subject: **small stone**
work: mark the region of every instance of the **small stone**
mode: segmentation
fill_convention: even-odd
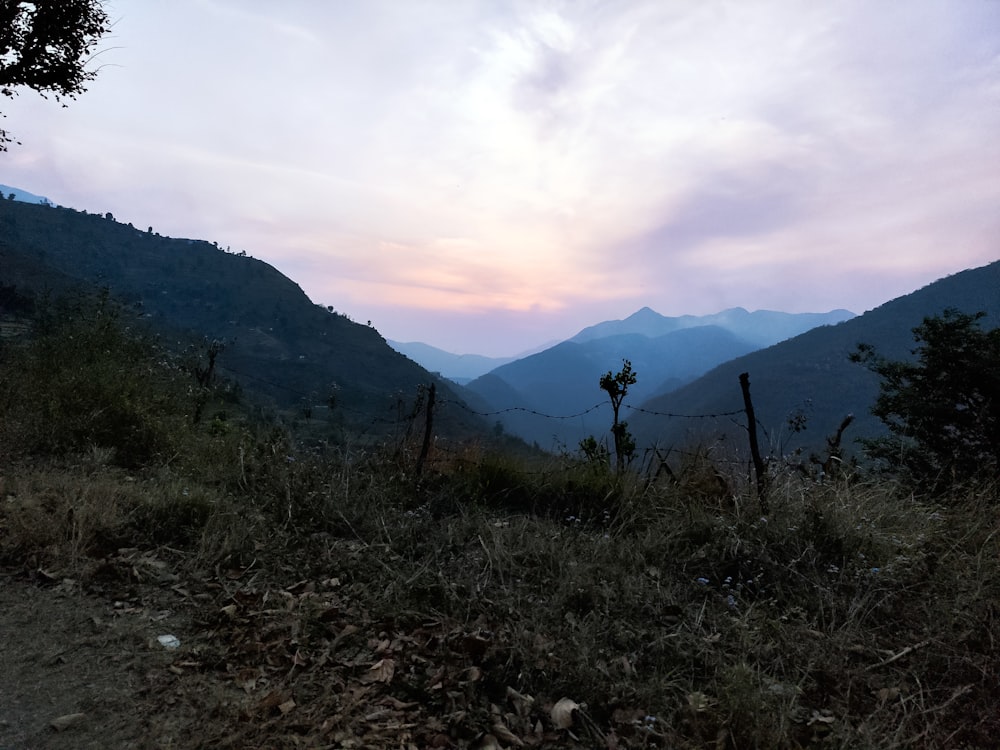
[[[83,722],[86,718],[86,713],[73,713],[61,716],[51,721],[50,726],[57,731],[62,731],[68,728]]]

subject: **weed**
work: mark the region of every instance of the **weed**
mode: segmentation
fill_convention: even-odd
[[[750,484],[702,450],[682,454],[681,464],[653,480],[570,457],[528,461],[472,449],[415,477],[396,446],[306,450],[279,424],[260,425],[238,409],[221,421],[185,419],[182,400],[153,399],[157,410],[110,388],[103,395],[151,421],[154,439],[122,462],[122,444],[94,427],[72,433],[81,412],[64,400],[47,412],[71,438],[32,426],[9,398],[4,446],[16,435],[32,437],[0,475],[0,564],[49,579],[70,576],[85,581],[119,564],[169,550],[182,574],[201,579],[217,570],[212,589],[229,597],[204,606],[205,639],[242,644],[255,661],[235,674],[260,674],[259,653],[286,638],[269,679],[334,714],[340,708],[326,670],[371,670],[356,697],[384,682],[386,705],[432,709],[445,743],[477,742],[464,721],[498,721],[493,707],[521,705],[503,720],[526,728],[548,719],[523,707],[572,698],[593,724],[596,741],[621,747],[722,748],[907,748],[990,747],[1000,729],[997,648],[1000,637],[1000,487],[984,483],[932,502],[919,500],[890,481],[843,476],[821,484],[796,474],[770,477],[770,513],[759,515]],[[42,369],[31,398],[42,399],[42,385],[64,395],[68,382]],[[416,643],[420,653],[392,678],[389,662]],[[232,711],[216,718],[249,732],[247,715]],[[87,378],[111,378],[95,361]],[[130,562],[122,575],[148,575]],[[283,720],[277,708],[261,732]],[[21,387],[5,373],[8,396]],[[116,412],[113,425],[127,426],[126,412]],[[545,738],[569,746],[568,734]]]

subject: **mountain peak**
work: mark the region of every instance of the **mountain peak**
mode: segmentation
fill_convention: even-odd
[[[645,320],[661,320],[664,316],[647,306],[642,307],[642,308],[626,318],[625,321],[637,322]]]
[[[800,313],[796,314],[761,310],[752,313],[742,307],[732,307],[712,315],[667,317],[656,312],[647,306],[642,308],[625,319],[602,322],[584,329],[569,340],[578,343],[626,334],[639,335],[655,338],[681,329],[714,325],[725,328],[738,337],[759,346],[768,346],[799,334],[816,326],[836,323],[854,317],[853,313],[842,310],[825,313]]]

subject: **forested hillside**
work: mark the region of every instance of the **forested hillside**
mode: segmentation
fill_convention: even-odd
[[[912,331],[925,317],[938,315],[950,307],[967,313],[986,312],[983,325],[988,328],[1000,325],[1000,262],[949,276],[838,325],[821,327],[781,343],[722,364],[699,379],[672,392],[640,404],[645,411],[628,415],[640,445],[678,446],[695,443],[710,445],[722,437],[738,448],[745,448],[746,432],[742,422],[731,417],[705,418],[701,415],[730,413],[744,408],[737,376],[748,371],[758,420],[767,433],[767,448],[777,451],[801,447],[820,448],[848,413],[856,418],[844,438],[852,444],[857,437],[877,435],[885,429],[870,412],[878,390],[878,378],[864,366],[850,362],[849,355],[862,343],[872,344],[884,356],[895,359],[911,357],[914,344]],[[794,432],[788,421],[796,419],[804,431]],[[691,419],[668,417],[662,414],[694,415]]]
[[[437,382],[442,398],[461,400],[451,386],[391,349],[373,327],[356,323],[310,301],[299,286],[263,261],[226,251],[207,241],[170,238],[115,221],[112,217],[3,199],[0,203],[0,284],[39,296],[60,296],[74,289],[107,288],[114,297],[132,305],[143,321],[180,349],[206,350],[215,341],[223,347],[217,359],[217,372],[238,381],[245,392],[262,394],[281,407],[315,411],[327,408],[333,397],[343,421],[373,430],[397,420],[400,400],[412,404],[418,387]],[[442,431],[479,432],[484,424],[466,410],[453,408],[437,425]]]

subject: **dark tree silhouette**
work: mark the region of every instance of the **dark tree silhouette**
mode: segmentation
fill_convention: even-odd
[[[619,474],[623,472],[627,464],[634,456],[636,444],[628,428],[628,423],[620,420],[620,408],[630,385],[636,384],[636,376],[632,369],[631,361],[625,359],[623,363],[623,369],[617,373],[608,372],[600,378],[600,388],[608,394],[613,408],[613,424],[611,430],[614,441],[616,457],[616,468]]]
[[[880,393],[872,410],[888,427],[891,436],[866,442],[869,453],[893,468],[904,470],[929,489],[944,490],[953,485],[984,477],[996,480],[1000,474],[1000,328],[983,330],[979,323],[984,314],[967,314],[949,308],[940,316],[928,317],[912,331],[919,346],[913,351],[916,361],[894,361],[881,358],[870,345],[861,344],[851,359],[865,364],[881,377]]]
[[[38,0],[31,2],[0,0],[0,95],[14,97],[18,87],[29,87],[43,96],[51,95],[58,101],[64,98],[72,99],[85,90],[87,83],[96,77],[96,72],[85,67],[91,58],[91,51],[110,28],[108,16],[100,0]],[[5,129],[0,128],[0,151],[5,151],[12,139]]]

